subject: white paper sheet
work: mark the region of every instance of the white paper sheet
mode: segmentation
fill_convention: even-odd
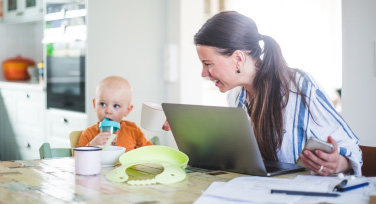
[[[289,179],[251,176],[249,177],[241,177],[233,179],[227,182],[216,182],[212,183],[199,199],[194,204],[212,203],[231,204],[254,203],[317,203],[321,202],[340,203],[367,203],[369,199],[369,194],[376,193],[376,181],[369,178],[358,178],[356,182],[370,181],[371,186],[362,188],[347,192],[341,193],[341,196],[335,198],[314,196],[302,196],[279,194],[271,194],[271,189],[304,191],[323,192],[332,192],[333,187],[343,180],[336,177],[327,177],[311,175],[300,175],[293,179]]]

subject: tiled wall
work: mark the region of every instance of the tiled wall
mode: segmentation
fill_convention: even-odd
[[[28,58],[32,59],[37,62],[41,61],[43,58],[43,47],[41,43],[42,38],[43,34],[43,22],[34,22],[32,23],[8,24],[0,24],[0,60],[1,64],[6,59],[14,57],[18,55]],[[1,73],[2,76],[2,70]]]

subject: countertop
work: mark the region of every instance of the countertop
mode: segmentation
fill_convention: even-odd
[[[45,84],[43,83],[39,83],[39,81],[25,80],[7,80],[2,76],[0,76],[0,89],[3,88],[7,88],[23,90],[38,91],[44,91],[45,89]]]

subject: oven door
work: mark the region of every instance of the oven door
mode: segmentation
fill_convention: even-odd
[[[49,52],[46,58],[46,73],[47,75],[46,79],[47,99],[47,108],[54,108],[74,111],[85,112],[85,56],[84,52],[85,42],[76,43],[51,43],[46,45],[55,47],[52,52]],[[59,47],[64,49],[58,49]]]
[[[72,1],[65,0],[61,1],[46,1],[46,12],[44,18],[45,25],[44,30],[44,36],[43,43],[45,44],[46,76],[47,102],[47,108],[53,108],[76,111],[85,112],[85,68],[86,44],[86,14],[85,1]]]

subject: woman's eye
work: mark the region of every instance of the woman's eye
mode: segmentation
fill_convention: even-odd
[[[204,63],[206,67],[207,66],[208,67],[212,65],[213,64],[208,63]]]

